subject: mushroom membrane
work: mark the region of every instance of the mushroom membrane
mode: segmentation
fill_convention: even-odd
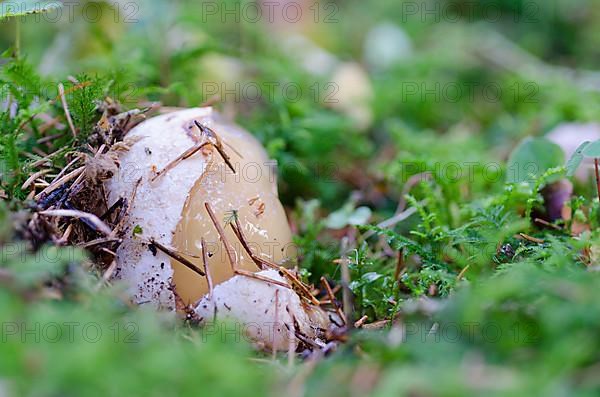
[[[267,349],[286,350],[290,349],[290,343],[294,344],[291,349],[295,349],[296,338],[292,332],[297,331],[311,339],[319,338],[321,330],[328,329],[331,323],[329,316],[334,317],[338,323],[342,321],[335,313],[327,313],[319,307],[305,304],[298,295],[291,289],[280,286],[290,284],[277,270],[270,269],[257,273],[266,280],[273,280],[281,285],[242,276],[236,276],[216,286],[211,294],[207,294],[198,304],[195,309],[196,314],[201,318],[209,321],[216,315],[219,321],[228,321],[241,325],[246,337],[261,347]]]
[[[249,271],[258,271],[258,268],[228,225],[237,218],[250,248],[258,255],[274,263],[284,263],[293,253],[291,242],[291,234],[284,211],[278,199],[275,168],[260,144],[246,132],[234,126],[215,123],[207,119],[200,121],[215,131],[223,143],[224,149],[230,156],[235,173],[227,166],[216,150],[211,149],[207,170],[195,184],[189,194],[173,239],[173,245],[176,250],[188,253],[196,257],[190,260],[198,267],[203,270],[201,243],[203,237],[206,246],[208,273],[215,285],[222,283],[234,275],[226,250],[206,210],[205,203],[209,203],[225,231],[227,241],[232,248],[237,267]],[[177,292],[187,305],[195,303],[208,292],[207,278],[199,275],[175,260],[171,260],[171,265],[174,270],[173,282]]]
[[[107,182],[106,188],[111,204],[123,197],[131,202],[125,226],[126,233],[117,252],[117,268],[115,277],[123,281],[135,302],[151,304],[173,310],[175,306],[175,291],[185,304],[194,304],[208,292],[207,279],[192,271],[151,244],[152,240],[181,254],[202,270],[201,240],[205,240],[208,257],[208,270],[214,286],[232,277],[233,271],[218,233],[205,208],[205,202],[210,205],[224,230],[239,268],[257,273],[257,269],[227,223],[237,218],[247,240],[255,254],[277,263],[282,263],[294,254],[291,244],[291,234],[284,211],[278,199],[274,167],[260,143],[248,132],[224,121],[209,107],[182,110],[152,118],[135,127],[125,138],[130,147],[128,151],[120,155],[120,172]],[[210,130],[217,136],[235,171],[230,170],[214,146],[208,145],[188,158],[169,168],[181,154],[210,137]],[[196,122],[210,129],[202,132]]]

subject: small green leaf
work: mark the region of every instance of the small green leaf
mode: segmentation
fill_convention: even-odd
[[[557,145],[545,138],[533,138],[529,137],[522,141],[511,154],[508,161],[507,176],[507,183],[533,182],[551,168],[562,166],[564,163],[564,151]]]
[[[582,151],[583,156],[586,157],[596,158],[600,158],[600,140],[596,141],[588,144]]]
[[[7,18],[27,15],[47,12],[62,7],[62,2],[55,0],[24,0],[20,1],[8,1],[0,2],[0,20]]]
[[[333,229],[341,229],[352,224],[354,226],[366,224],[371,216],[372,212],[368,207],[361,207],[354,209],[352,205],[347,204],[339,210],[332,213],[327,217],[325,223],[328,228]]]
[[[362,280],[368,283],[372,283],[372,282],[376,281],[382,277],[382,275],[378,273],[374,272],[371,272],[367,273],[362,276]]]
[[[348,218],[348,224],[353,225],[363,225],[367,223],[372,214],[372,211],[367,207],[358,207]]]
[[[136,225],[133,230],[133,236],[144,233],[143,232],[142,226]]]
[[[580,165],[584,157],[583,151],[590,143],[588,140],[579,146],[569,160],[566,165],[567,171],[567,176],[573,176]]]
[[[229,211],[226,211],[224,218],[224,223],[228,225],[228,224],[235,223],[235,221],[239,219],[238,211],[234,209],[233,209]]]

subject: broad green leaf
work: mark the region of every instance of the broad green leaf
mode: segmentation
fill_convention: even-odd
[[[339,210],[332,213],[326,218],[325,225],[331,229],[341,229],[350,225],[363,225],[367,223],[372,213],[368,207],[361,207],[354,209],[351,204],[347,204]]]
[[[563,151],[559,146],[545,138],[532,138],[530,137],[523,140],[511,154],[508,161],[507,174],[507,182],[511,183],[532,182],[551,168],[562,166],[565,160]]]
[[[584,157],[583,151],[590,143],[588,140],[579,146],[569,160],[566,165],[567,171],[567,176],[573,176],[580,165]]]
[[[599,158],[600,158],[600,140],[593,142],[588,145],[583,149],[582,153],[584,157]]]
[[[0,2],[0,20],[7,18],[47,12],[62,7],[62,2],[55,0],[22,0],[18,1],[10,0]]]
[[[383,277],[381,274],[374,272],[368,272],[362,276],[362,280],[368,283],[371,283]]]
[[[372,211],[367,207],[358,207],[348,218],[348,224],[353,225],[362,225],[367,223],[372,214]]]

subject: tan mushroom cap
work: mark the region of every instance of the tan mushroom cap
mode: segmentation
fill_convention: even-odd
[[[261,144],[247,132],[234,125],[225,123],[213,117],[197,120],[203,125],[213,130],[221,140],[234,168],[235,174],[212,147],[202,153],[208,158],[208,168],[191,190],[173,238],[173,248],[197,257],[190,260],[199,268],[204,269],[201,257],[201,238],[205,240],[208,258],[208,272],[215,286],[234,276],[224,244],[219,240],[219,235],[206,210],[205,203],[209,203],[224,230],[238,268],[255,272],[260,271],[236,237],[229,223],[237,217],[247,241],[256,254],[274,263],[284,263],[295,256],[291,233],[284,210],[278,199],[275,164],[268,157]],[[195,303],[208,292],[207,278],[199,275],[173,259],[171,263],[174,270],[173,282],[177,292],[186,304]]]
[[[132,200],[124,229],[126,233],[117,252],[115,278],[124,283],[134,302],[148,304],[173,310],[176,300],[172,289],[188,304],[194,303],[208,292],[207,279],[182,266],[170,256],[148,244],[150,240],[175,249],[203,270],[201,258],[200,241],[204,237],[209,253],[208,270],[215,285],[229,279],[233,273],[217,232],[207,215],[204,203],[210,204],[233,246],[239,267],[256,273],[259,269],[251,262],[225,221],[235,211],[246,236],[255,253],[275,262],[280,262],[294,255],[290,230],[283,208],[278,200],[275,173],[273,166],[261,144],[248,132],[223,120],[210,108],[191,108],[154,117],[133,128],[126,137],[131,149],[120,154],[120,171],[105,185],[110,205],[120,198]],[[221,157],[212,146],[208,146],[178,164],[156,178],[157,172],[166,168],[183,153],[205,138],[194,122],[212,129],[223,143],[223,149],[230,157],[236,173],[227,170]]]

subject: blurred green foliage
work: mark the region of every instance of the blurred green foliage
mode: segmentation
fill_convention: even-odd
[[[596,395],[600,387],[597,375],[600,358],[597,285],[599,207],[593,183],[575,182],[575,195],[567,201],[573,216],[545,226],[534,220],[545,212],[544,188],[564,174],[562,153],[542,137],[561,122],[595,122],[600,116],[600,95],[591,70],[600,58],[600,12],[595,1],[464,0],[432,2],[318,2],[320,23],[296,23],[286,28],[302,35],[333,57],[333,69],[349,62],[363,70],[372,93],[363,105],[371,116],[366,122],[328,98],[334,71],[312,72],[322,65],[305,49],[290,49],[279,26],[211,14],[203,2],[181,0],[174,2],[130,3],[86,2],[102,13],[53,19],[61,10],[21,19],[21,57],[13,56],[15,19],[0,22],[1,67],[0,156],[3,194],[9,197],[0,209],[0,320],[0,394],[37,396],[80,395],[265,395],[292,388],[301,395],[438,395]],[[279,362],[260,364],[245,344],[209,335],[143,307],[129,307],[119,286],[99,287],[100,279],[81,251],[47,246],[36,252],[8,235],[14,219],[28,204],[21,188],[41,150],[85,150],[85,140],[98,118],[97,105],[107,95],[134,109],[158,100],[166,106],[198,106],[208,101],[254,133],[278,162],[280,195],[291,215],[303,276],[316,283],[323,275],[336,284],[341,282],[340,257],[349,265],[356,320],[366,314],[369,322],[398,319],[403,321],[376,331],[353,331],[349,342],[311,371],[304,363],[285,371]],[[412,48],[392,65],[375,67],[367,62],[363,43],[374,27],[389,22],[406,34]],[[63,120],[64,114],[56,88],[62,82],[79,137],[76,141],[67,130],[42,130],[41,112]],[[32,339],[51,324],[58,324],[62,336],[56,341]],[[81,331],[84,325],[96,324],[104,335],[92,344]],[[304,94],[294,100],[282,89],[263,90],[287,84],[298,86]],[[246,6],[249,0],[210,3],[224,9]],[[254,100],[240,87],[261,86],[264,96]],[[400,223],[385,227],[373,226],[409,211]],[[51,147],[38,141],[50,133],[62,134]],[[574,237],[569,232],[578,223],[590,229]],[[530,175],[522,163],[536,163],[536,172]],[[68,340],[69,322],[80,324]],[[508,41],[532,56],[521,56]],[[64,155],[51,160],[62,165]]]

